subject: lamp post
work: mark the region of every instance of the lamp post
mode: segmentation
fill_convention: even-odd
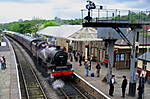
[[[91,9],[95,9],[96,7],[97,6],[93,3],[95,2],[93,2],[89,0],[86,2],[90,3],[86,5],[86,9],[88,9],[88,16],[85,17],[85,18],[89,23],[92,18],[90,14],[92,13],[90,13]]]

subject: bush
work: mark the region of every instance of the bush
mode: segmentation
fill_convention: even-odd
[[[49,26],[59,26],[60,24],[54,21],[50,21],[43,24],[44,29],[45,28]]]

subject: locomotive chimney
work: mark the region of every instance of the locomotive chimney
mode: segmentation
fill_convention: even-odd
[[[60,46],[56,46],[56,49],[59,50],[60,48]]]

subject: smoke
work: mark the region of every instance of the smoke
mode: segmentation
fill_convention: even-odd
[[[59,80],[54,81],[52,85],[54,89],[62,88],[65,84],[64,83],[62,80],[58,79]]]

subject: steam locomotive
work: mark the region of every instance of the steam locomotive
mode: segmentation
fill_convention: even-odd
[[[72,63],[71,65],[67,60],[68,60],[68,55],[62,48],[61,50],[59,46],[50,45],[46,42],[42,40],[37,39],[32,37],[17,33],[13,33],[12,35],[11,33],[11,37],[18,41],[19,42],[29,50],[32,54],[37,59],[38,63],[43,64],[43,67],[47,69],[47,72],[48,70],[51,78],[66,76],[71,76],[72,78],[74,71],[72,67]]]

